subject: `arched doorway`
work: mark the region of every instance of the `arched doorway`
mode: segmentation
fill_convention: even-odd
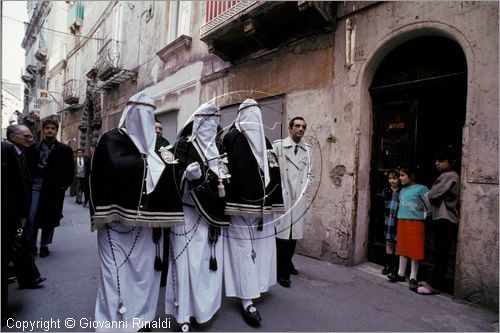
[[[385,249],[383,204],[380,197],[381,190],[388,185],[386,173],[389,168],[396,167],[404,163],[410,163],[418,168],[420,175],[420,182],[430,188],[437,176],[434,165],[436,151],[442,147],[451,146],[461,153],[462,131],[465,122],[467,87],[467,67],[464,53],[457,43],[444,37],[430,36],[416,38],[397,47],[388,54],[375,73],[370,89],[373,105],[373,145],[371,161],[371,200],[368,251],[368,260],[383,265]],[[420,267],[419,278],[426,279],[431,272],[434,260],[433,228],[431,224],[426,224],[426,258]],[[455,262],[451,262],[447,277],[447,283],[444,291],[453,292]],[[453,259],[456,250],[453,245]],[[460,160],[457,164],[460,173]]]

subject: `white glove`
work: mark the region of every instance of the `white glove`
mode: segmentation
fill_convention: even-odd
[[[186,179],[191,181],[192,180],[200,179],[202,176],[202,172],[200,166],[198,162],[192,162],[194,163],[189,164],[186,169],[185,172],[185,177]]]

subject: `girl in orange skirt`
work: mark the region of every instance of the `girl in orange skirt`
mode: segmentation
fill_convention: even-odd
[[[412,291],[416,291],[418,287],[417,277],[419,261],[424,259],[425,237],[425,231],[424,220],[428,205],[426,194],[429,189],[425,186],[417,183],[415,179],[415,171],[411,168],[402,168],[400,171],[400,180],[403,187],[400,193],[400,200],[397,218],[398,218],[396,253],[400,256],[399,261],[399,271],[391,273],[388,277],[391,282],[405,281],[405,274],[408,258],[411,259],[411,269],[409,286]]]

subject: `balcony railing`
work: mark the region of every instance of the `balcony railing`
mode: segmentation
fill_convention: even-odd
[[[67,25],[70,30],[72,33],[76,33],[80,28],[83,24],[84,14],[84,6],[82,2],[78,1],[69,8],[67,19]]]
[[[101,92],[109,90],[123,82],[135,76],[136,72],[122,68],[121,51],[121,42],[109,39],[104,44],[98,54],[98,58],[95,67],[97,74],[97,78],[103,82],[96,86],[96,92]]]
[[[241,1],[207,1],[206,3],[205,14],[205,23],[209,22],[216,17],[220,15]]]
[[[78,89],[78,81],[74,79],[69,79],[71,80],[66,81],[63,86],[63,101],[67,104],[76,104],[79,102]]]
[[[217,55],[225,61],[242,61],[249,55],[264,51],[269,51],[303,38],[328,32],[333,31],[336,20],[336,1],[206,1],[205,6],[205,22],[200,29],[200,39],[207,44],[209,51]]]
[[[38,60],[42,62],[45,62],[47,59],[47,43],[45,38],[41,35],[40,36],[38,43],[38,47],[34,55],[34,57]]]
[[[33,62],[28,63],[27,67],[26,68],[27,73],[32,75],[35,76],[37,75],[38,69],[38,65],[35,59]]]
[[[120,42],[112,40],[107,40],[104,45],[99,52],[96,66],[97,70],[97,75],[100,80],[105,81],[121,70],[121,57]]]
[[[31,113],[33,112],[39,114],[43,104],[44,104],[44,102],[40,100],[35,99],[29,103],[28,108],[28,112]]]
[[[202,39],[208,34],[214,30],[216,30],[225,25],[230,24],[230,22],[240,16],[247,9],[255,5],[259,5],[257,1],[207,1],[205,8],[205,24],[201,28],[200,35]]]
[[[34,83],[35,81],[35,77],[31,74],[26,72],[22,74],[21,78],[26,84],[30,84],[30,85]]]

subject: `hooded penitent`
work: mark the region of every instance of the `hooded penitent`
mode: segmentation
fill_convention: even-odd
[[[267,186],[270,180],[268,166],[267,154],[265,137],[262,119],[261,110],[256,101],[252,99],[246,99],[240,106],[235,123],[235,127],[245,136],[256,159],[260,168],[264,173],[265,185]]]
[[[219,163],[217,158],[220,154],[216,144],[217,126],[220,121],[220,116],[219,109],[214,105],[205,103],[196,110],[194,114],[193,126],[191,139],[194,145],[201,157],[208,161],[208,166],[214,173],[220,177],[223,176],[220,172]]]
[[[120,222],[130,226],[153,227],[167,227],[183,223],[182,202],[177,185],[180,181],[173,169],[177,162],[172,151],[167,147],[161,147],[157,153],[155,149],[157,136],[155,132],[153,110],[154,112],[154,101],[148,94],[141,92],[131,97],[125,108],[119,123],[119,128],[112,129],[101,136],[97,145],[92,161],[90,179],[91,202],[90,207],[92,226],[98,228],[112,222]]]
[[[140,92],[130,98],[124,110],[120,120],[118,128],[125,131],[141,153],[146,155],[148,164],[146,185],[148,194],[153,191],[164,169],[164,165],[160,158],[155,151],[156,138],[154,117],[153,113],[155,108],[153,99],[146,93]]]
[[[183,171],[190,164],[196,162],[201,166],[202,177],[198,179],[193,179],[183,184],[187,184],[191,198],[198,211],[206,220],[210,224],[217,226],[227,226],[228,222],[228,218],[224,213],[224,209],[226,201],[225,197],[226,187],[231,176],[228,171],[227,164],[227,159],[222,156],[223,149],[222,145],[217,145],[216,137],[217,133],[217,128],[220,122],[220,115],[219,108],[211,104],[205,103],[198,108],[193,115],[192,120],[188,121],[182,130],[175,147],[175,154],[179,161],[178,168]]]

